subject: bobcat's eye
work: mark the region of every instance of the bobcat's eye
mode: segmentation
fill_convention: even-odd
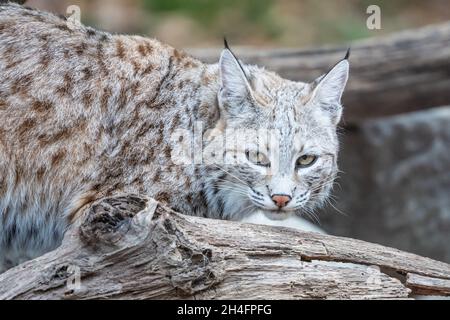
[[[315,163],[318,157],[314,155],[304,155],[300,157],[299,157],[296,162],[296,168],[305,168],[310,166]]]
[[[248,150],[246,152],[247,161],[248,160],[254,164],[260,166],[269,167],[270,165],[270,161],[266,155],[258,151],[254,151]]]

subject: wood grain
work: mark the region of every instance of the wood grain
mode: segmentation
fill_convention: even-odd
[[[406,299],[417,293],[423,293],[422,288],[415,279],[419,276],[438,283],[447,283],[450,279],[450,265],[391,248],[352,239],[309,233],[287,228],[254,225],[181,215],[162,206],[153,200],[142,197],[122,195],[116,199],[104,199],[85,212],[85,218],[68,231],[61,247],[52,252],[11,269],[0,275],[0,299],[244,299]],[[449,287],[433,285],[433,294],[447,295]]]
[[[430,295],[441,295],[450,296],[450,279],[445,279],[433,278],[412,273],[407,274],[406,282],[407,286],[414,289],[417,294]]]

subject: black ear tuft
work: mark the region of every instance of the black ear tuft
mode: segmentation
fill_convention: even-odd
[[[351,50],[351,48],[349,47],[344,58],[344,60],[348,60],[350,56]]]
[[[224,47],[229,50],[231,51],[228,44],[226,37],[224,37]]]
[[[231,54],[232,54],[240,68],[244,74],[247,80],[248,80],[248,77],[246,72],[241,63],[234,53],[230,48],[227,41],[226,37],[224,37],[224,45],[225,49],[229,50]]]

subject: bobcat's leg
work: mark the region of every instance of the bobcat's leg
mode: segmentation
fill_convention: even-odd
[[[83,241],[94,246],[98,244],[112,244],[116,241],[127,231],[134,216],[148,208],[151,204],[152,199],[132,194],[121,195],[103,198],[92,204],[87,210],[85,218],[80,227],[80,235]]]
[[[15,232],[16,238],[10,238],[11,245],[19,244],[10,248],[3,246],[1,240],[0,243],[0,274],[10,268],[27,260],[32,259],[55,249],[60,246],[62,240],[66,229],[70,233],[73,226],[80,226],[80,234],[83,240],[91,244],[110,243],[115,241],[129,224],[134,216],[149,207],[151,199],[130,194],[107,197],[90,203],[85,203],[81,208],[74,212],[75,220],[58,224],[59,229],[49,223],[45,220],[35,220],[35,224],[47,222],[47,227],[40,229],[41,233],[23,232],[21,233]],[[58,231],[62,235],[56,239],[52,239],[54,243],[44,248],[40,247],[38,240],[36,245],[33,245],[33,236],[45,240],[47,234],[56,234]],[[30,239],[26,242],[31,248],[22,248],[22,252],[15,248],[20,245],[20,239]],[[25,225],[27,221],[19,220],[15,222],[19,225]],[[4,227],[0,229],[0,241],[2,235],[5,236]],[[11,228],[21,229],[16,226],[13,224]],[[46,217],[43,214],[37,217]]]

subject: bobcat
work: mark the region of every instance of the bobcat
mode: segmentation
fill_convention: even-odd
[[[93,29],[55,15],[11,3],[2,3],[0,7],[0,271],[48,252],[59,245],[66,230],[94,201],[111,195],[127,193],[148,195],[182,213],[219,219],[242,220],[257,210],[271,219],[281,219],[313,210],[324,203],[331,189],[337,170],[338,141],[336,127],[341,117],[341,98],[349,73],[348,55],[327,73],[311,83],[300,83],[283,79],[276,74],[259,67],[241,63],[226,45],[217,64],[205,64],[176,49],[152,39],[136,36],[114,35]],[[222,143],[227,132],[234,132],[235,143]],[[199,148],[209,155],[205,161],[198,161]],[[194,161],[179,161],[187,157],[194,154]],[[196,133],[192,139],[181,133]],[[271,134],[254,134],[263,129]]]

